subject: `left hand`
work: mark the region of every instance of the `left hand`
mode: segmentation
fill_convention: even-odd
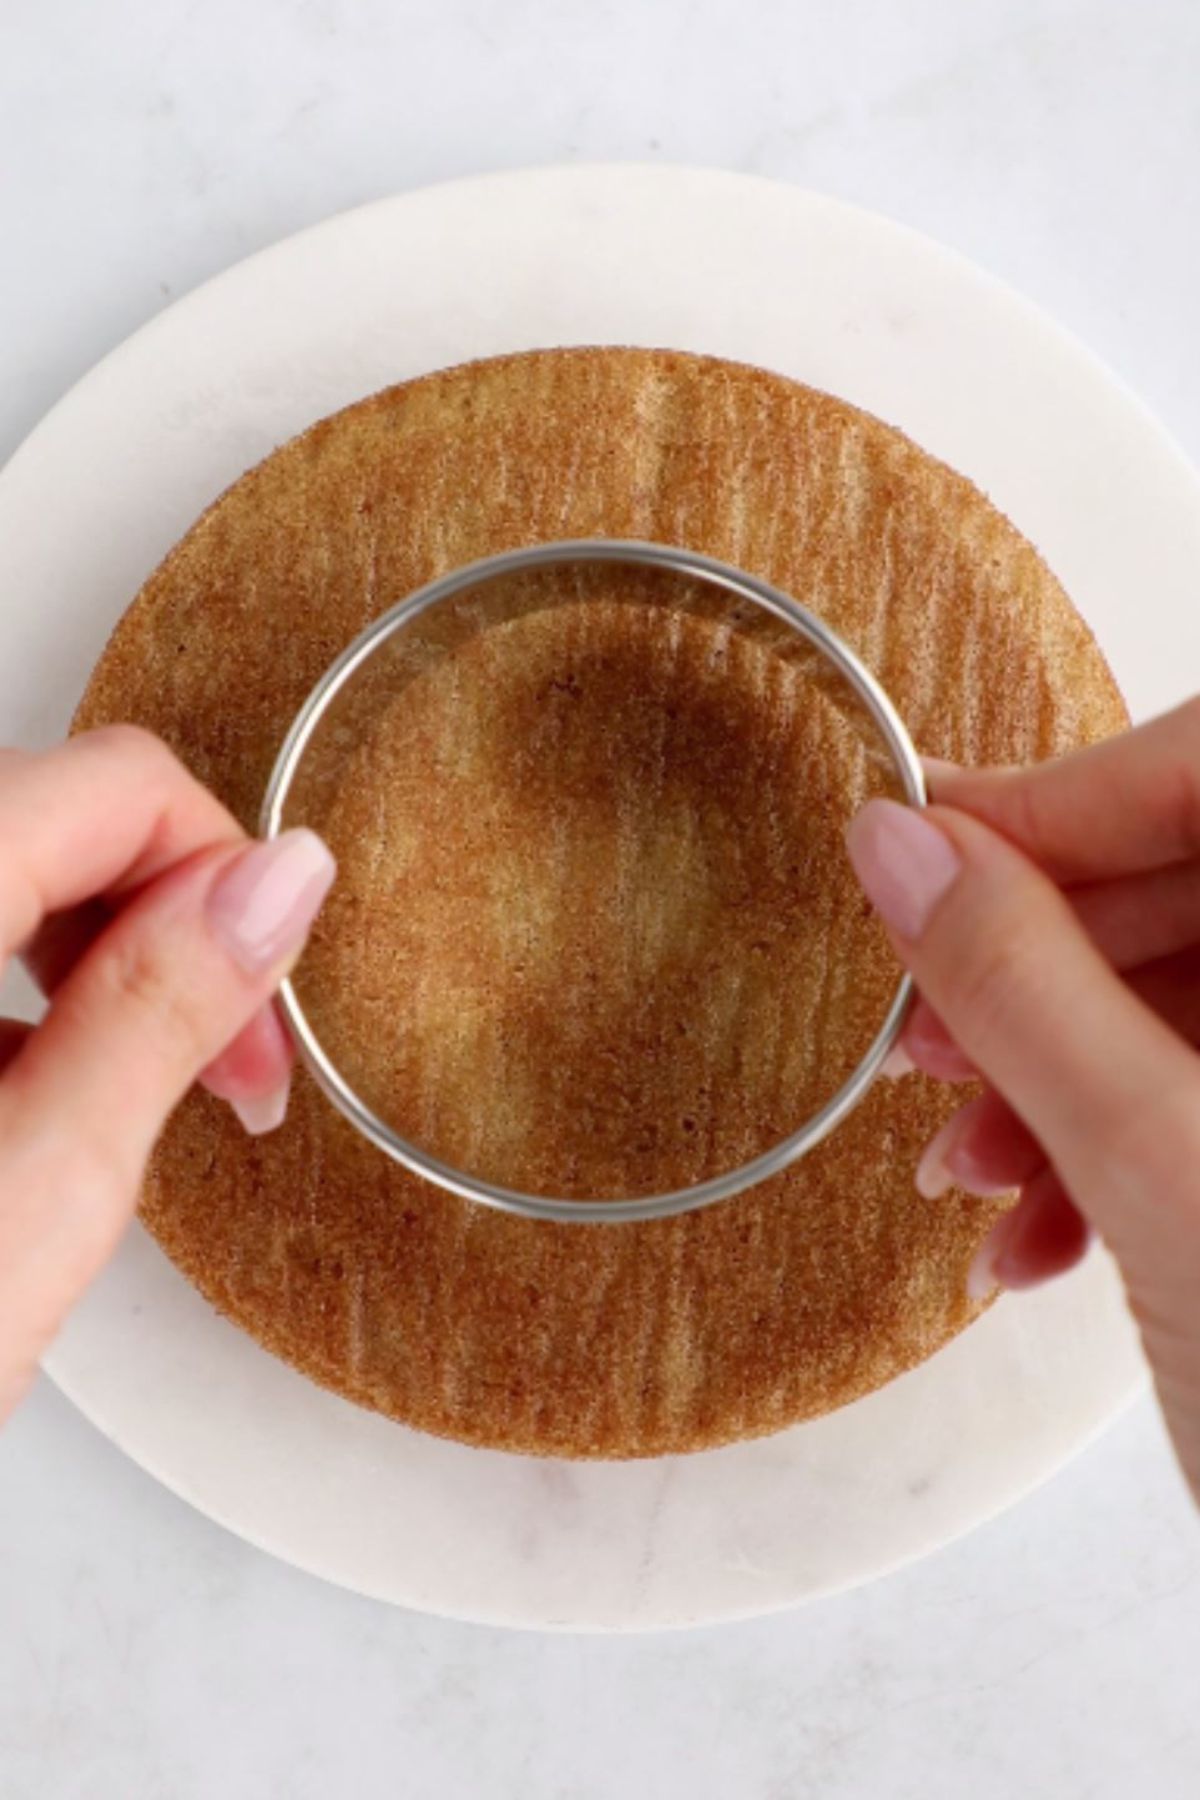
[[[13,1406],[69,1307],[111,1252],[134,1210],[146,1160],[168,1113],[196,1078],[231,1103],[250,1131],[269,1129],[283,1120],[292,1052],[270,998],[298,955],[334,874],[333,859],[315,834],[297,830],[257,844],[156,738],[132,727],[111,727],[81,736],[46,754],[0,751],[0,956],[21,955],[51,1000],[38,1027],[0,1020],[0,1419]]]

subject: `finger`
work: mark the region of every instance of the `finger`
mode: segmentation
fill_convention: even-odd
[[[1073,1196],[1083,1198],[1107,1237],[1128,1236],[1132,1219],[1158,1184],[1182,1202],[1179,1168],[1187,1165],[1200,1138],[1200,1077],[1194,1055],[1116,976],[1080,927],[1061,892],[1020,851],[976,820],[941,808],[925,813],[887,801],[872,801],[859,813],[848,834],[851,856],[863,885],[890,927],[894,943],[930,1003],[971,1061],[1008,1101],[1043,1147]],[[1155,1217],[1158,1249],[1165,1251],[1166,1213],[1161,1208]]]
[[[1072,888],[1067,895],[1081,923],[1107,960],[1115,967],[1125,971],[1172,954],[1194,944],[1200,936],[1200,861],[1195,860],[1160,870]]]
[[[1194,946],[1173,956],[1163,958],[1131,973],[1126,978],[1132,992],[1187,1042],[1194,1045],[1200,1043],[1200,946]]]
[[[1189,1044],[1200,1045],[1200,946],[1194,946],[1126,973],[1124,978],[1133,993]],[[925,999],[918,997],[911,1009],[896,1052],[890,1056],[882,1072],[896,1077],[916,1069],[945,1082],[960,1083],[979,1079],[979,1072],[953,1040],[946,1026]]]
[[[231,1105],[245,1128],[256,1135],[275,1129],[285,1117],[294,1055],[292,1043],[272,1006],[264,1007],[199,1076],[200,1083]],[[102,902],[86,902],[79,906],[47,918],[22,953],[22,960],[46,996],[51,996],[113,920],[113,909]]]
[[[978,1197],[992,1197],[1016,1191],[1046,1167],[1045,1151],[1008,1105],[991,1090],[960,1108],[932,1139],[919,1162],[915,1180],[918,1191],[928,1199],[937,1199],[955,1185]]]
[[[1044,1169],[1026,1186],[1016,1207],[997,1222],[976,1253],[968,1277],[968,1296],[981,1300],[998,1286],[1015,1291],[1042,1284],[1076,1266],[1086,1254],[1092,1235],[1088,1224],[1052,1170]]]
[[[73,826],[77,807],[94,803],[94,786],[120,783],[127,798],[130,784],[138,781],[138,810],[112,809],[119,821],[129,821],[140,835],[132,855],[127,841],[119,854],[106,842],[103,868],[90,864],[88,878],[118,898],[208,842],[240,836],[234,820],[169,755],[161,744],[130,727],[84,735],[40,760],[13,753],[0,761],[0,818],[5,806],[5,773],[20,778],[19,813],[28,821],[43,794],[60,819]],[[232,1043],[201,1077],[207,1087],[232,1104],[248,1129],[259,1133],[280,1123],[286,1109],[292,1048],[274,1013],[266,1012]],[[91,898],[47,915],[21,954],[44,993],[51,996],[113,920],[112,904]],[[34,861],[43,874],[43,889],[60,901],[66,893],[52,867],[47,883],[44,846],[37,842]]]
[[[1108,959],[1121,968],[1132,991],[1190,1044],[1200,1044],[1200,950],[1195,941],[1200,928],[1200,864],[1088,890],[1097,905],[1080,907],[1078,893],[1069,896],[1081,923]],[[978,1072],[927,1000],[918,995],[911,1008],[898,1045],[882,1071],[896,1077],[916,1069],[942,1081],[959,1083],[978,1079]],[[1173,900],[1165,897],[1160,883],[1174,887]],[[1177,885],[1170,879],[1176,875],[1187,878]]]
[[[1076,882],[1169,865],[1200,854],[1200,704],[1195,699],[1145,725],[1076,754],[1028,768],[973,771],[935,762],[926,767],[932,794],[937,802],[971,813],[1020,847],[1058,881]]]
[[[45,917],[102,895],[125,896],[208,844],[245,839],[239,825],[211,794],[187,772],[160,741],[135,727],[115,726],[82,735],[45,754],[0,751],[0,841],[5,847],[3,878],[0,882],[0,955],[6,956],[31,938]]]
[[[10,1064],[24,1047],[33,1027],[26,1023],[14,1020],[0,1019],[0,1074]]]
[[[0,1091],[0,1370],[20,1365],[31,1344],[43,1345],[67,1307],[110,1252],[134,1205],[144,1162],[165,1116],[196,1076],[263,1006],[296,956],[333,876],[332,858],[314,834],[299,830],[266,844],[220,846],[173,868],[130,901],[56,993],[45,1019],[8,1066]]]
[[[89,900],[66,910],[49,914],[20,951],[21,960],[45,996],[50,997],[115,916],[112,907],[98,900]]]
[[[230,1103],[246,1131],[257,1136],[278,1128],[286,1115],[294,1053],[292,1042],[273,1004],[262,1007],[227,1048],[211,1061],[201,1073],[200,1081],[213,1095]]]
[[[1068,887],[1068,897],[1085,930],[1114,967],[1124,970],[1173,953],[1196,941],[1200,924],[1200,860],[1192,860],[1159,869]]]
[[[1067,898],[1085,930],[1109,963],[1126,972],[1133,990],[1190,1042],[1200,1041],[1200,957],[1194,949],[1200,929],[1200,861],[1143,875],[1094,884],[1070,891]],[[914,1067],[939,1079],[956,1082],[977,1078],[977,1072],[928,1002],[919,996],[910,1010],[900,1040],[904,1056],[890,1060],[885,1072],[899,1075]]]
[[[911,1007],[900,1037],[901,1058],[890,1057],[884,1072],[894,1076],[917,1069],[939,1080],[956,1083],[978,1080],[978,1070],[954,1041],[944,1023],[922,996],[918,996]]]
[[[122,1120],[121,1146],[138,1169],[166,1113],[196,1077],[260,1011],[297,954],[333,876],[333,861],[312,832],[295,831],[269,843],[218,847],[180,864],[130,901],[54,995],[48,1014],[9,1074],[0,1099],[20,1102],[21,1118],[37,1118],[39,1106],[53,1111],[70,1093],[77,1140],[101,1142],[111,1137],[114,1116]]]

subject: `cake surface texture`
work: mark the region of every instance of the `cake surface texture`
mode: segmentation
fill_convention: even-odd
[[[881,1020],[899,971],[844,858],[844,823],[868,790],[858,739],[800,671],[712,617],[632,604],[614,573],[608,587],[515,615],[413,673],[350,753],[321,820],[341,873],[297,980],[324,1041],[376,1109],[463,1167],[540,1192],[629,1193],[690,1181],[752,1155],[794,1128],[852,1070]],[[130,719],[158,733],[252,830],[274,756],[299,705],[337,652],[384,608],[447,569],[518,544],[600,535],[684,544],[767,578],[827,619],[885,685],[922,753],[980,765],[1041,759],[1122,729],[1126,711],[1097,645],[1040,556],[974,486],[875,418],[791,380],[746,366],[668,351],[597,348],[535,352],[457,367],[387,390],[313,426],[233,484],[172,550],[119,623],[81,702],[75,728]],[[917,1076],[878,1084],[835,1134],[782,1176],[710,1209],[647,1225],[554,1225],[495,1214],[426,1185],[366,1143],[301,1074],[282,1130],[250,1139],[226,1107],[197,1090],[173,1115],[148,1171],[141,1216],[168,1255],[219,1310],[317,1381],[412,1426],[482,1445],[547,1455],[627,1457],[699,1449],[775,1430],[849,1402],[921,1361],[972,1320],[965,1270],[998,1208],[954,1194],[932,1205],[912,1188],[919,1151],[961,1098]]]

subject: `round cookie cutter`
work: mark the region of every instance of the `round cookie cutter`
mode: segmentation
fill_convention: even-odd
[[[852,650],[822,620],[789,595],[756,576],[690,549],[636,540],[597,538],[547,542],[494,555],[459,567],[416,590],[374,620],[329,666],[297,713],[273,767],[261,808],[260,831],[268,839],[283,831],[285,809],[309,747],[335,700],[372,657],[421,615],[477,589],[532,571],[571,565],[623,564],[677,576],[725,595],[786,628],[787,639],[840,678],[873,728],[907,802],[920,808],[926,797],[922,764],[907,731],[885,690]],[[692,1185],[652,1195],[610,1200],[579,1200],[531,1194],[499,1185],[448,1164],[401,1135],[365,1103],[323,1048],[289,978],[280,988],[280,1005],[303,1062],[326,1097],[374,1145],[415,1174],[456,1195],[511,1214],[556,1222],[611,1223],[657,1219],[714,1204],[778,1174],[826,1138],[862,1100],[898,1037],[912,996],[911,978],[901,978],[881,1026],[862,1059],[835,1093],[793,1132],[748,1162]]]

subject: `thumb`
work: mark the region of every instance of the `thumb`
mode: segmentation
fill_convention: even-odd
[[[970,816],[943,807],[920,811],[888,801],[871,801],[851,824],[847,845],[857,874],[887,925],[901,959],[967,1056],[1037,1136],[1075,1202],[1090,1216],[1130,1271],[1180,1263],[1179,1226],[1186,1220],[1189,1241],[1200,1243],[1200,1207],[1190,1186],[1200,1155],[1200,1063],[1187,1045],[1133,995],[1086,936],[1061,891],[1013,845]]]
[[[268,999],[296,957],[335,873],[332,857],[314,833],[294,830],[269,843],[228,843],[190,857],[147,885],[104,930],[55,993],[50,1010],[0,1080],[0,1338],[21,1334],[22,1321],[42,1341],[111,1249],[132,1210],[146,1158],[167,1114],[201,1071]]]

